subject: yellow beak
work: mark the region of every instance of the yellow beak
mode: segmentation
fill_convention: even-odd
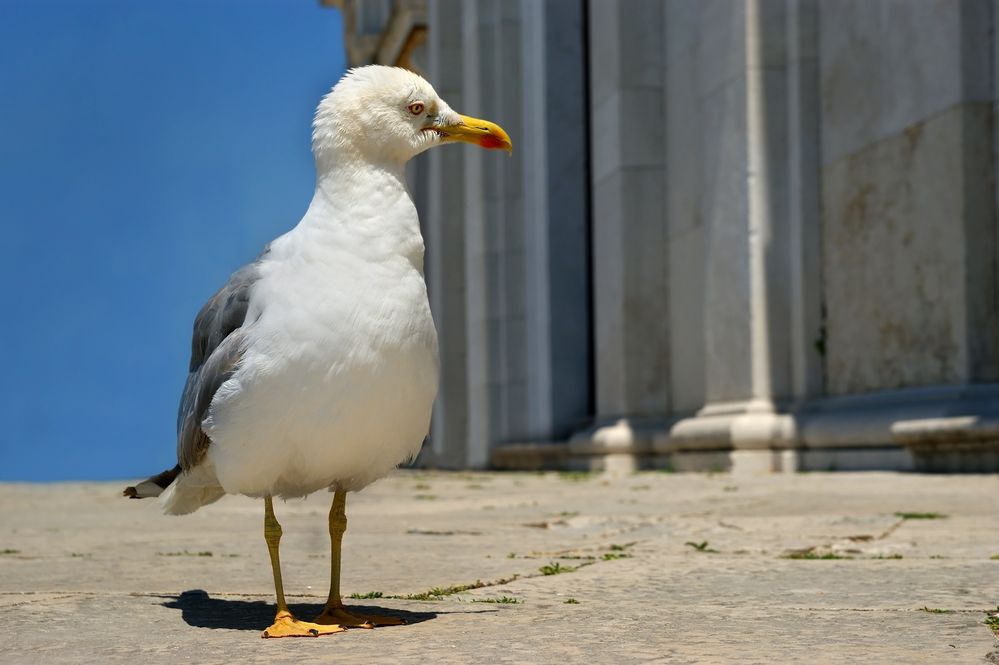
[[[474,144],[487,149],[502,149],[512,153],[512,144],[508,135],[502,128],[492,122],[463,115],[459,115],[460,123],[434,128],[442,134],[445,141],[459,141]]]

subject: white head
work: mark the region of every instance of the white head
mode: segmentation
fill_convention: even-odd
[[[452,110],[437,94],[427,81],[409,70],[377,65],[350,69],[318,105],[313,126],[313,149],[318,165],[332,164],[345,159],[361,159],[372,162],[391,162],[404,163],[430,147],[456,141],[473,143],[485,148],[512,149],[509,137],[501,128],[490,122],[460,115]]]

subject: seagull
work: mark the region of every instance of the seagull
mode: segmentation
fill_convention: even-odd
[[[402,68],[374,65],[350,69],[319,103],[313,125],[312,143],[317,175],[315,192],[307,212],[293,229],[271,242],[255,261],[237,270],[200,310],[194,321],[191,360],[177,419],[177,466],[124,490],[128,498],[158,497],[166,514],[188,514],[231,493],[264,499],[264,531],[275,586],[277,613],[262,637],[319,636],[345,630],[403,623],[397,618],[361,614],[344,606],[340,591],[341,542],[346,526],[346,493],[360,490],[417,455],[427,435],[438,384],[438,344],[423,273],[424,247],[416,208],[406,185],[404,167],[410,159],[432,147],[457,142],[512,151],[509,135],[496,124],[455,113],[423,77]],[[273,498],[299,498],[326,488],[334,493],[328,521],[332,552],[330,592],[322,613],[311,623],[292,615],[284,597],[279,555],[282,530],[273,510]]]

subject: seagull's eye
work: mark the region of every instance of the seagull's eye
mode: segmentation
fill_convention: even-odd
[[[418,115],[422,114],[425,108],[424,103],[420,102],[414,102],[409,104],[407,108],[413,115]]]

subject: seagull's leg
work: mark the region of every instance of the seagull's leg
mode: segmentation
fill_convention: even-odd
[[[402,619],[393,617],[364,614],[347,610],[343,604],[340,591],[341,549],[343,535],[347,527],[347,519],[345,511],[346,490],[336,489],[329,517],[329,527],[331,542],[331,583],[329,596],[321,614],[316,619],[317,624],[336,624],[341,626],[367,628],[383,625],[397,625],[405,623]]]
[[[298,621],[291,613],[286,603],[284,595],[279,556],[279,544],[282,533],[282,529],[275,516],[273,510],[272,498],[268,495],[265,499],[264,533],[270,556],[276,592],[277,611],[274,623],[261,634],[263,638],[272,638],[294,636],[312,637],[346,630],[340,626],[331,624],[321,625]]]

